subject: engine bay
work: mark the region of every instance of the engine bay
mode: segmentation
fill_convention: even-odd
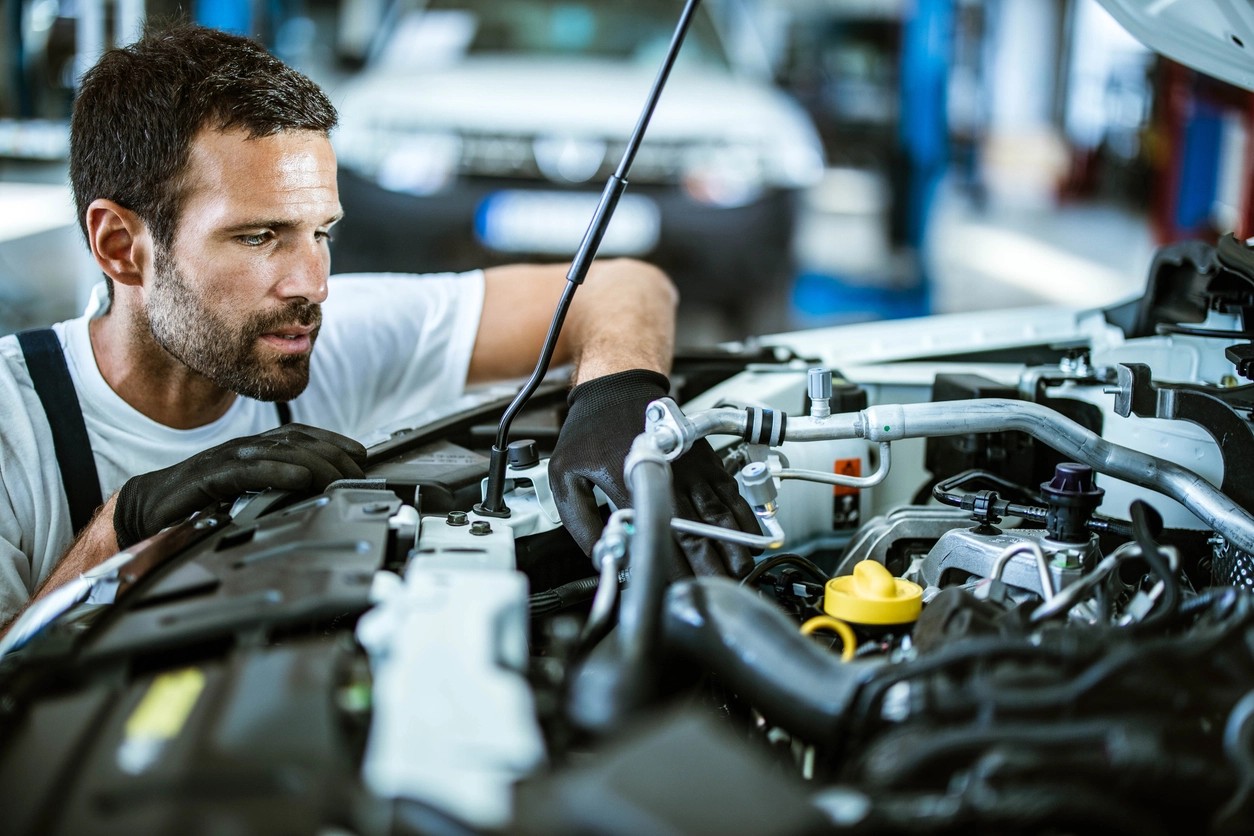
[[[367,478],[309,496],[264,492],[200,514],[119,556],[23,619],[0,644],[0,772],[6,833],[708,833],[1247,833],[1254,824],[1254,345],[1254,251],[1229,235],[1217,245],[1172,245],[1156,256],[1145,296],[1108,311],[1040,309],[849,326],[781,335],[677,359],[675,398],[651,403],[626,467],[634,507],[612,510],[590,563],[560,525],[546,464],[562,418],[563,381],[544,384],[512,433],[504,520],[477,514],[492,433],[508,394],[494,389],[382,430],[371,446]],[[715,446],[760,521],[754,536],[670,518],[668,463],[704,438]],[[670,578],[667,559],[677,536],[736,539],[762,552],[747,578]]]

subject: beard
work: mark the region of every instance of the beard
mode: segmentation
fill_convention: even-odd
[[[151,335],[164,350],[188,367],[222,388],[260,401],[285,401],[297,397],[308,385],[312,346],[318,334],[318,327],[310,334],[311,351],[295,355],[267,356],[259,339],[265,334],[290,326],[319,326],[321,319],[320,305],[306,302],[293,302],[278,310],[248,315],[242,322],[231,324],[220,312],[212,309],[203,295],[192,288],[167,251],[157,248],[153,291],[148,296],[145,306]]]

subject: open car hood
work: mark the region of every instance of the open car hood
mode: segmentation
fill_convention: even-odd
[[[1145,45],[1176,61],[1244,89],[1254,90],[1254,9],[1245,0],[1098,0],[1118,22]]]

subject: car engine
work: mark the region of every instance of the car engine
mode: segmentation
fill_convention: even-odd
[[[1248,833],[1254,824],[1254,439],[1253,250],[1229,235],[1214,246],[1191,242],[1158,252],[1144,297],[1106,311],[1042,309],[859,325],[787,334],[678,359],[677,398],[653,402],[626,463],[633,508],[612,510],[590,563],[562,528],[549,487],[546,456],[561,424],[562,381],[544,384],[521,419],[509,451],[507,519],[475,514],[502,390],[484,390],[451,407],[400,421],[373,440],[367,477],[308,497],[268,491],[208,510],[118,556],[29,612],[0,644],[0,782],[5,832],[16,833],[981,833]],[[669,463],[703,437],[713,442],[761,522],[755,535],[670,518]],[[745,579],[669,577],[675,536],[738,539],[762,552]]]

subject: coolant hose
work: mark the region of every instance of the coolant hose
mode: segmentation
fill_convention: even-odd
[[[629,463],[627,470],[634,510],[635,533],[631,540],[629,564],[633,580],[621,597],[617,639],[625,660],[635,663],[653,659],[657,643],[658,621],[668,580],[668,571],[673,559],[674,541],[670,528],[671,508],[671,473],[669,464],[659,455],[639,458]]]
[[[799,633],[796,623],[754,592],[727,578],[711,577],[678,581],[667,590],[661,628],[664,648],[715,674],[773,724],[811,741],[829,741],[840,731],[857,692],[879,665],[866,662],[844,663]]]
[[[666,459],[641,435],[633,445],[626,468],[634,509],[635,532],[630,541],[631,584],[621,594],[618,627],[595,647],[571,679],[567,705],[571,721],[585,730],[598,733],[613,732],[655,698],[659,669],[659,621],[675,546],[670,527],[671,507],[671,471]]]

